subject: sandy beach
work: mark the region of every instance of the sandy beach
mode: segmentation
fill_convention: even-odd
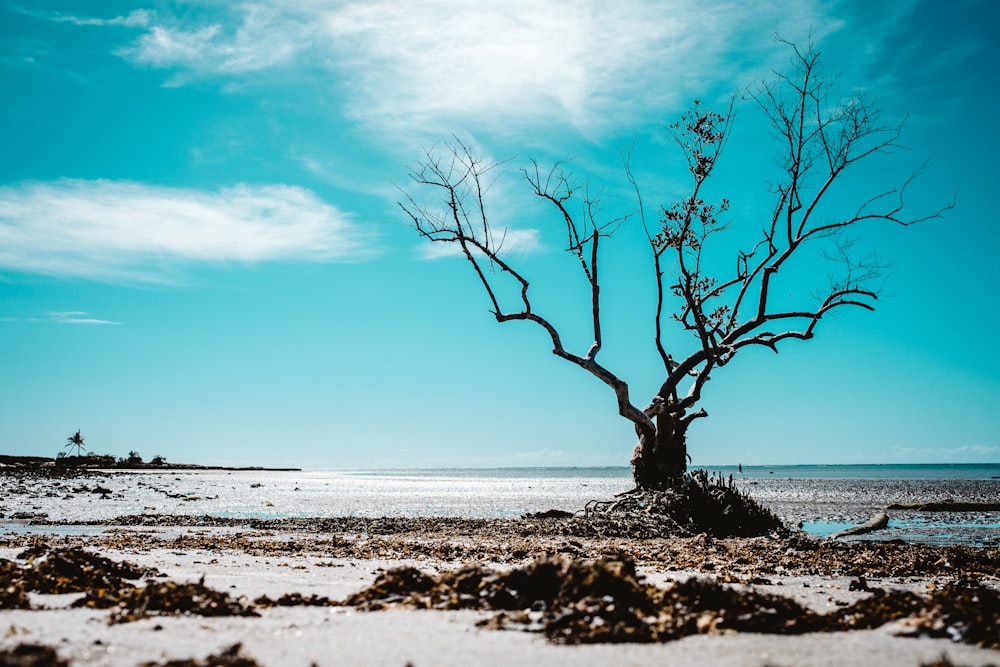
[[[80,571],[102,571],[101,557],[145,573],[131,583],[137,590],[202,584],[254,616],[147,610],[128,622],[112,622],[124,604],[102,608],[73,605],[97,595],[91,590],[57,593],[27,592],[30,609],[3,608],[0,649],[9,652],[27,644],[51,647],[63,664],[78,665],[203,664],[316,665],[653,665],[884,665],[888,667],[945,664],[980,666],[999,663],[997,613],[987,610],[971,636],[954,616],[909,613],[871,628],[785,633],[728,630],[725,613],[700,612],[695,633],[667,641],[565,645],[529,623],[496,621],[522,613],[486,608],[442,610],[442,606],[467,607],[476,601],[400,593],[374,605],[344,604],[397,569],[412,566],[432,579],[472,566],[496,579],[539,562],[635,564],[637,579],[654,591],[669,590],[679,582],[702,581],[737,594],[763,596],[757,607],[795,602],[799,619],[811,611],[829,618],[862,601],[891,597],[879,591],[914,593],[931,608],[931,597],[954,586],[974,586],[982,592],[998,590],[1000,551],[996,546],[933,545],[851,538],[834,542],[795,532],[783,537],[713,539],[705,536],[628,538],[565,519],[426,517],[231,518],[159,513],[125,516],[99,523],[10,520],[16,512],[43,512],[74,499],[44,497],[36,480],[4,476],[4,533],[0,539],[0,557],[8,584],[34,567],[63,566],[67,583]],[[134,476],[70,480],[78,486],[103,481],[118,489],[134,483]],[[599,606],[608,619],[616,613],[605,595],[587,603]],[[58,564],[71,553],[85,554],[82,567]],[[597,615],[586,616],[591,630],[606,622]],[[862,511],[845,503],[840,510],[848,517]],[[824,515],[822,506],[800,516]],[[526,614],[538,620],[541,610]]]

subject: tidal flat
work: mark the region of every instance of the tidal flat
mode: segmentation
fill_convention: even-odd
[[[828,519],[864,520],[872,509],[898,503],[952,498],[965,503],[996,499],[996,483],[884,486],[884,494],[859,493],[854,485],[822,495],[806,483],[784,492],[779,479],[753,485],[791,528],[785,535],[717,539],[706,535],[633,535],[623,526],[577,518],[541,518],[527,515],[555,505],[547,495],[517,514],[420,515],[408,513],[303,516],[301,509],[337,501],[318,498],[322,476],[142,475],[91,473],[60,479],[9,473],[0,476],[3,529],[0,554],[7,601],[2,611],[0,649],[10,653],[28,646],[49,647],[56,659],[70,665],[209,664],[505,665],[520,661],[531,664],[816,665],[984,665],[1000,663],[1000,625],[993,605],[1000,586],[1000,548],[990,539],[989,516],[965,517],[977,527],[975,541],[903,539],[891,530],[837,541],[795,529],[799,522]],[[224,502],[235,486],[251,511],[211,511],[212,497]],[[576,480],[580,493],[559,509],[608,490]],[[312,504],[297,500],[314,493]]]

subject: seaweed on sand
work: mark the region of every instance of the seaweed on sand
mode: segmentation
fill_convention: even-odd
[[[242,653],[241,649],[242,645],[237,643],[218,653],[207,656],[204,660],[190,659],[176,659],[158,663],[150,662],[143,663],[138,667],[259,667],[259,663]]]
[[[12,648],[0,649],[0,666],[5,667],[69,667],[69,663],[59,657],[56,651],[52,647],[36,644],[22,643]]]
[[[330,606],[333,604],[330,599],[324,596],[319,596],[314,594],[307,597],[297,592],[282,595],[278,599],[273,599],[265,595],[260,596],[253,601],[255,606],[264,608],[273,607],[314,606]]]
[[[659,588],[643,583],[631,561],[620,557],[585,561],[556,555],[538,560],[526,566],[502,572],[475,565],[432,576],[409,566],[384,572],[371,587],[349,596],[342,604],[373,611],[399,605],[419,608],[492,610],[501,612],[480,624],[492,628],[515,626],[543,633],[552,641],[560,643],[633,642],[663,642],[691,635],[739,632],[795,634],[872,628],[905,618],[903,633],[941,637],[992,648],[1000,648],[1000,622],[990,611],[1000,607],[1000,592],[967,582],[943,587],[926,597],[907,592],[871,589],[872,595],[832,614],[817,614],[791,599],[694,578]]]
[[[133,581],[159,574],[154,570],[143,570],[127,562],[117,562],[77,547],[69,548],[51,548],[44,544],[37,544],[18,555],[25,562],[21,564],[0,559],[0,575],[6,586],[0,590],[0,609],[31,608],[27,592],[51,594],[86,593],[73,606],[112,610],[111,623],[122,623],[144,618],[152,614],[192,614],[204,616],[257,616],[251,605],[205,586],[203,581],[185,584],[147,579],[145,585],[140,587]]]
[[[59,594],[84,592],[105,594],[110,591],[118,591],[135,587],[129,580],[136,580],[151,573],[126,562],[119,563],[79,548],[50,548],[44,544],[37,544],[18,555],[23,564],[0,558],[0,579],[5,583],[0,592],[0,609],[25,609],[32,608],[27,593]]]
[[[503,573],[473,565],[436,576],[426,575],[413,568],[392,569],[381,575],[371,587],[349,597],[343,604],[376,610],[399,604],[423,608],[500,610],[504,613],[484,623],[491,628],[515,624],[544,633],[550,640],[562,643],[629,642],[665,641],[697,633],[734,631],[791,633],[808,631],[819,626],[815,615],[789,599],[752,592],[743,592],[694,579],[661,589],[643,583],[630,560],[613,558],[585,561],[559,556],[540,559],[524,567]]]
[[[207,587],[202,578],[200,582],[183,584],[170,581],[158,582],[148,581],[144,587],[109,591],[91,592],[73,604],[78,607],[113,608],[110,621],[114,624],[131,622],[154,615],[189,614],[204,616],[260,616],[253,608],[242,599],[234,599],[227,594]]]
[[[830,615],[831,629],[866,629],[878,627],[892,621],[902,620],[901,634],[941,638],[996,649],[1000,648],[1000,619],[994,611],[1000,607],[1000,591],[965,580],[959,580],[935,588],[925,596],[906,591],[868,588],[872,595]]]
[[[127,562],[117,562],[78,547],[62,548],[52,548],[40,543],[20,553],[17,559],[26,561],[19,574],[28,589],[39,593],[56,594],[85,592],[95,590],[108,590],[134,586],[129,582],[155,573],[138,567]]]
[[[929,594],[927,603],[913,615],[905,621],[909,633],[922,636],[941,637],[993,649],[1000,649],[1000,618],[995,611],[1000,608],[1000,591],[979,585],[974,582],[959,580],[937,588]]]

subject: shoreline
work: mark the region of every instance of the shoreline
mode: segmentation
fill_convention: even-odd
[[[111,465],[92,463],[67,462],[63,459],[44,457],[0,455],[0,474],[25,474],[67,476],[90,473],[107,473],[146,471],[157,472],[202,471],[241,471],[282,472],[302,472],[303,468],[285,467],[241,466],[227,466],[178,463],[121,462]]]
[[[879,589],[923,596],[967,580],[1000,591],[1000,549],[818,540],[801,536],[712,539],[705,536],[638,539],[564,535],[553,520],[484,521],[463,519],[341,519],[327,525],[265,523],[260,525],[177,525],[165,516],[160,524],[124,527],[92,526],[87,534],[0,535],[0,560],[73,548],[156,573],[145,585],[201,584],[248,605],[262,597],[305,602],[256,608],[254,617],[154,613],[150,618],[109,625],[111,610],[71,607],[80,595],[29,595],[36,609],[0,611],[9,631],[0,640],[0,649],[11,649],[25,642],[50,646],[72,666],[134,667],[147,661],[188,660],[191,666],[240,642],[242,654],[262,665],[506,665],[515,662],[591,667],[619,664],[729,665],[739,667],[774,665],[870,665],[875,658],[884,667],[916,667],[947,655],[954,665],[981,667],[1000,661],[1000,651],[922,634],[912,622],[903,618],[868,629],[800,634],[713,631],[708,626],[690,636],[660,643],[562,645],[546,640],[543,634],[515,629],[483,629],[496,614],[480,610],[440,611],[395,605],[384,611],[367,611],[338,604],[310,606],[308,600],[341,601],[368,588],[393,568],[412,567],[433,577],[475,566],[509,571],[548,557],[581,562],[610,557],[634,561],[641,580],[660,589],[696,579],[745,595],[774,596],[826,615],[879,595]]]
[[[158,522],[157,516],[208,517],[216,523],[247,521],[325,521],[332,517],[393,518],[465,517],[471,519],[511,519],[552,511],[571,515],[579,513],[591,500],[610,498],[630,488],[629,480],[596,477],[512,478],[354,475],[323,472],[279,472],[218,470],[176,471],[151,470],[102,472],[86,470],[68,477],[29,473],[0,474],[0,522],[20,531],[29,526]],[[790,528],[804,528],[813,535],[829,534],[866,521],[883,511],[889,515],[888,528],[872,534],[869,539],[946,544],[1000,545],[1000,511],[992,511],[1000,494],[1000,480],[860,480],[778,478],[735,482],[737,486],[776,514]],[[926,512],[928,506],[949,511]]]
[[[955,587],[976,585],[983,595],[1000,590],[1000,546],[938,545],[859,535],[832,541],[791,529],[788,534],[754,538],[666,537],[627,524],[574,517],[519,516],[293,515],[297,509],[338,507],[344,492],[371,482],[350,477],[341,488],[322,475],[227,473],[135,475],[117,471],[62,478],[33,475],[0,475],[0,563],[10,575],[71,552],[85,559],[132,563],[151,574],[136,589],[171,594],[205,585],[201,597],[224,594],[234,608],[252,610],[255,616],[204,616],[161,612],[126,623],[109,623],[116,609],[73,607],[91,593],[26,593],[31,609],[4,609],[0,615],[8,630],[0,638],[0,651],[26,644],[45,645],[72,667],[128,667],[177,660],[190,667],[228,663],[206,660],[238,645],[246,665],[508,665],[512,663],[605,667],[609,664],[774,667],[797,664],[908,667],[933,664],[943,655],[961,667],[983,667],[1000,662],[1000,650],[926,634],[942,633],[925,624],[938,617],[933,595],[963,599]],[[546,560],[585,565],[608,560],[633,564],[643,584],[665,591],[695,580],[742,601],[772,600],[781,614],[836,614],[857,603],[878,609],[880,595],[910,600],[908,608],[858,629],[784,634],[725,630],[725,613],[694,613],[688,636],[656,643],[560,645],[484,609],[413,609],[432,604],[399,591],[382,612],[337,603],[362,593],[395,568],[412,568],[409,582],[468,576],[476,572],[515,572]],[[835,481],[811,482],[776,480],[753,487],[784,517],[833,515],[828,503],[839,501],[839,514],[855,517],[889,497],[901,502],[939,486],[966,502],[993,494],[995,481],[959,485],[881,483],[882,495]],[[436,481],[390,481],[358,496],[359,508],[378,511],[385,494],[425,506],[435,501]],[[585,488],[564,479],[552,497],[526,483],[498,501],[546,503],[571,491],[576,499],[609,492],[609,483],[590,480]],[[606,595],[572,601],[575,609],[604,608]],[[451,478],[439,487],[469,503],[459,482]],[[64,566],[58,579],[95,568]],[[985,628],[1000,646],[1000,619]],[[471,487],[481,497],[502,486]],[[522,617],[537,625],[543,607]],[[600,627],[604,616],[594,616],[584,628]]]

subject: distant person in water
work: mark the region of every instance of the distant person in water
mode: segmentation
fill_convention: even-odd
[[[740,462],[738,465],[738,471],[741,475],[743,471],[742,467],[742,465]]]

